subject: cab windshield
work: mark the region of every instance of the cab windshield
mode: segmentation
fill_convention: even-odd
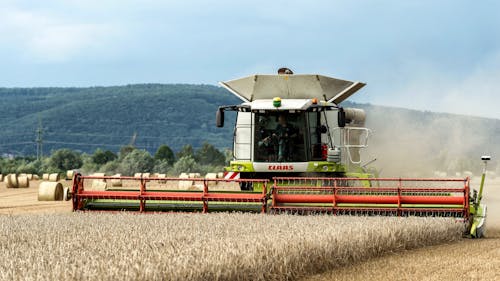
[[[305,112],[297,113],[269,112],[263,113],[255,113],[255,135],[254,160],[257,162],[301,162],[308,161],[309,155],[308,147],[311,140],[307,139],[309,134],[308,117]]]

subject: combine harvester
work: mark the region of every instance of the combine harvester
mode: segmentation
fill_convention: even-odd
[[[279,69],[278,75],[256,75],[220,83],[225,88],[244,101],[240,104],[219,107],[216,116],[216,127],[224,127],[224,116],[226,111],[236,111],[236,122],[234,130],[234,158],[226,169],[225,179],[198,179],[90,176],[74,175],[71,196],[74,210],[133,210],[142,212],[151,211],[256,211],[266,213],[328,213],[336,215],[434,216],[459,218],[465,222],[467,235],[471,237],[481,237],[485,229],[486,206],[481,203],[486,167],[489,156],[482,157],[485,166],[479,191],[470,190],[470,179],[378,178],[376,172],[366,168],[373,160],[363,164],[359,151],[367,146],[371,131],[364,127],[366,116],[364,110],[353,108],[344,108],[338,105],[363,87],[364,83],[347,81],[320,75],[295,75],[288,69]],[[102,190],[94,190],[90,188],[92,181],[121,180],[131,186]],[[193,190],[171,188],[183,181],[195,182],[200,188]],[[212,186],[239,185],[241,190],[229,191]],[[166,183],[164,188],[153,188],[155,182]]]

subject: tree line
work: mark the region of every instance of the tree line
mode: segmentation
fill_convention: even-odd
[[[65,148],[52,151],[49,157],[38,160],[32,157],[0,158],[0,173],[4,174],[13,173],[26,173],[31,174],[54,173],[64,173],[68,170],[79,170],[84,173],[101,172],[111,174],[133,175],[140,172],[161,173],[172,175],[178,175],[183,172],[187,173],[196,172],[202,173],[215,172],[220,172],[231,157],[231,151],[222,152],[213,145],[205,141],[200,148],[196,150],[190,145],[184,145],[180,151],[176,153],[167,145],[164,144],[159,146],[153,155],[146,150],[140,149],[129,145],[121,147],[118,153],[109,150],[97,149],[91,154],[79,152],[71,149]]]

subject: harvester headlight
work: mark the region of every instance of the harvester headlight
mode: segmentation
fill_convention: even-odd
[[[237,168],[241,171],[244,171],[245,169],[245,167],[241,165]]]
[[[322,168],[324,171],[328,171],[329,167],[326,165],[325,164]]]
[[[481,158],[481,160],[486,161],[487,161],[491,160],[491,156],[487,155],[483,155]]]
[[[281,105],[281,99],[280,97],[277,97],[273,98],[273,106],[276,107],[280,107]]]

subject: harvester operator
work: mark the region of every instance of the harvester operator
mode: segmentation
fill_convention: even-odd
[[[284,113],[278,116],[278,124],[274,134],[272,135],[278,139],[278,162],[288,161],[292,161],[293,149],[293,144],[292,140],[297,137],[297,132],[296,128],[287,121],[287,117]]]
[[[276,161],[276,152],[278,153],[277,158],[278,162],[288,161],[292,161],[293,149],[293,140],[298,136],[297,130],[292,124],[288,123],[286,114],[282,114],[278,116],[278,123],[273,133],[268,133],[265,129],[267,122],[267,118],[261,117],[262,119],[259,120],[260,130],[258,130],[259,135],[258,138],[261,139],[258,143],[258,146],[264,151],[260,151],[267,155],[267,161]]]

